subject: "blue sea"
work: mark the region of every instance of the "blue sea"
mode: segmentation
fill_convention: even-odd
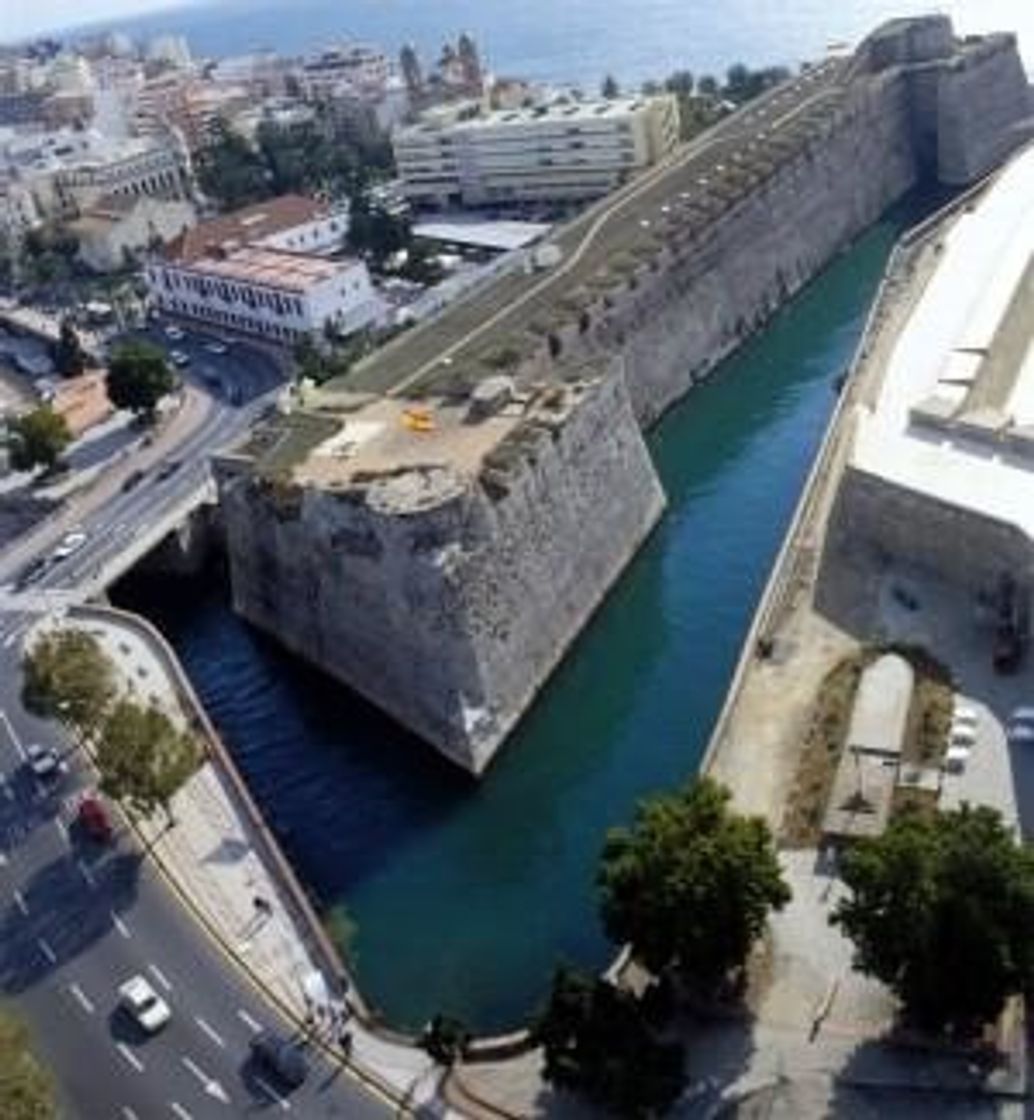
[[[413,42],[429,61],[435,57],[445,39],[465,30],[473,34],[494,73],[595,87],[607,72],[624,82],[635,83],[685,67],[697,74],[722,71],[737,60],[748,64],[795,63],[822,55],[830,44],[855,41],[882,20],[897,15],[937,10],[952,15],[961,33],[1003,28],[1019,32],[1028,70],[1034,71],[1034,0],[837,0],[727,0],[720,4],[691,0],[506,0],[200,0],[196,4],[105,24],[142,37],[166,31],[185,34],[195,53],[205,56],[226,56],[268,46],[282,53],[301,53],[335,41],[353,39],[377,43],[394,52],[405,42]]]

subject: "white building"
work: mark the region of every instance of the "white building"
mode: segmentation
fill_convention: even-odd
[[[348,213],[304,196],[287,195],[254,205],[191,228],[170,248],[168,260],[149,265],[146,276],[153,300],[163,310],[288,343],[306,333],[321,331],[329,320],[343,333],[351,333],[381,319],[384,308],[372,285],[364,262],[353,260],[332,260],[320,255],[340,248],[348,226]]]
[[[102,273],[120,269],[143,253],[170,242],[195,223],[196,217],[192,204],[184,200],[162,199],[140,196],[112,196],[100,200],[89,207],[69,227],[79,240],[79,256],[90,269]]]
[[[329,322],[345,335],[378,321],[383,308],[374,290],[365,264],[357,260],[332,260],[262,247],[246,246],[229,253],[182,262],[176,260],[152,263],[145,271],[153,302],[165,312],[197,319],[232,330],[258,335],[277,342],[292,343],[305,335],[321,332]]]
[[[408,197],[412,202],[444,206],[452,204],[479,205],[510,202],[580,200],[605,195],[640,170],[660,160],[679,143],[678,101],[671,95],[582,102],[561,102],[524,109],[478,113],[462,119],[436,119],[398,130],[392,135],[396,164]]]
[[[187,69],[192,66],[192,58],[189,46],[184,36],[164,34],[156,36],[148,42],[146,50],[147,59],[154,62],[166,63],[176,68]]]
[[[323,99],[333,96],[348,87],[361,92],[376,92],[382,90],[392,73],[392,64],[388,57],[377,48],[361,44],[350,44],[329,50],[305,62],[296,74],[301,93],[309,99]]]

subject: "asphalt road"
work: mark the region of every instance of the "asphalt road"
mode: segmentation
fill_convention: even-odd
[[[57,725],[36,720],[20,708],[16,659],[9,654],[0,659],[0,991],[15,1002],[33,1028],[40,1054],[59,1079],[65,1113],[71,1120],[236,1117],[271,1109],[305,1117],[382,1117],[393,1110],[371,1097],[347,1073],[329,1065],[310,1048],[311,1073],[302,1089],[289,1094],[249,1059],[248,1041],[260,1026],[284,1030],[258,993],[194,922],[125,835],[103,848],[81,836],[74,823],[75,801],[89,782]],[[135,974],[143,974],[173,1008],[173,1021],[155,1037],[143,1037],[116,1007],[118,985]],[[53,784],[37,781],[24,763],[24,746],[31,741],[49,745],[63,754],[68,771]]]
[[[243,433],[283,380],[269,356],[238,344],[223,355],[210,354],[200,333],[172,342],[152,331],[167,349],[182,349],[194,359],[184,374],[211,396],[202,420],[161,456],[129,490],[109,483],[107,497],[93,501],[79,522],[87,542],[69,558],[52,563],[25,594],[0,597],[0,995],[12,1000],[33,1028],[38,1051],[59,1082],[64,1116],[72,1120],[150,1120],[161,1117],[195,1120],[292,1112],[301,1117],[382,1117],[395,1111],[310,1047],[311,1073],[303,1088],[289,1093],[249,1058],[248,1041],[264,1025],[289,1033],[259,993],[194,920],[123,831],[111,846],[99,847],[82,836],[74,824],[76,804],[90,777],[59,724],[38,721],[22,708],[19,697],[21,637],[52,591],[56,596],[110,560],[144,524],[177,506],[206,479],[208,455]],[[135,974],[143,974],[172,1007],[173,1020],[154,1037],[143,1037],[117,1005],[117,986]],[[37,781],[25,763],[25,744],[48,744],[63,756],[66,770],[54,784]],[[26,555],[0,557],[0,585],[36,555],[47,555],[54,545],[43,536]],[[118,466],[119,480],[134,470],[131,460]]]

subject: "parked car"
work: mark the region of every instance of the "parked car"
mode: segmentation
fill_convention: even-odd
[[[122,492],[128,492],[132,490],[144,479],[146,472],[140,469],[137,469],[130,473],[124,480],[121,487]]]
[[[185,336],[183,330],[173,325],[169,325],[164,328],[164,335],[171,341],[181,341]]]
[[[109,843],[113,835],[113,827],[109,813],[104,803],[98,796],[88,795],[79,802],[76,819],[84,834],[98,843]]]
[[[1034,724],[1013,718],[1008,728],[1008,738],[1011,743],[1027,743],[1034,742]]]
[[[250,1047],[253,1058],[286,1086],[293,1089],[302,1086],[308,1075],[308,1063],[300,1048],[293,1042],[267,1029],[251,1038]]]
[[[172,350],[170,353],[170,359],[175,366],[182,368],[190,364],[190,356],[185,352],[181,350]]]
[[[64,560],[76,552],[86,544],[88,538],[86,533],[80,530],[76,530],[66,534],[51,553],[52,560],[57,561]]]
[[[14,582],[14,591],[20,591],[25,590],[39,579],[47,570],[51,561],[46,557],[38,557],[26,565],[19,573]]]
[[[162,465],[158,470],[155,476],[156,482],[161,482],[166,480],[178,471],[182,465],[180,460],[169,460]]]
[[[171,1008],[156,992],[144,976],[138,974],[122,984],[118,989],[120,1007],[147,1033],[154,1034],[171,1020]]]
[[[971,750],[967,747],[959,745],[953,745],[948,748],[945,757],[945,769],[950,773],[961,773],[969,759]]]
[[[979,721],[979,714],[976,709],[966,705],[956,704],[953,712],[952,723],[961,726],[965,725],[976,726]]]
[[[56,753],[52,748],[36,743],[26,745],[26,754],[28,766],[36,777],[45,780],[50,780],[57,777],[63,769],[62,765]]]
[[[228,347],[226,343],[220,340],[213,340],[205,344],[205,348],[209,353],[217,355],[225,355],[228,351]]]

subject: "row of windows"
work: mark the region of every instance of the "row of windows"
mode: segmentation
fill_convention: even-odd
[[[300,298],[220,280],[213,280],[173,271],[161,270],[160,275],[163,286],[168,290],[183,290],[195,293],[202,299],[218,298],[225,302],[241,302],[251,308],[263,307],[279,315],[303,315],[303,306]]]
[[[204,304],[196,304],[192,301],[173,298],[164,298],[161,305],[167,310],[188,316],[218,323],[224,326],[251,333],[289,342],[297,340],[307,332],[297,329],[283,326],[237,313],[224,311]]]

